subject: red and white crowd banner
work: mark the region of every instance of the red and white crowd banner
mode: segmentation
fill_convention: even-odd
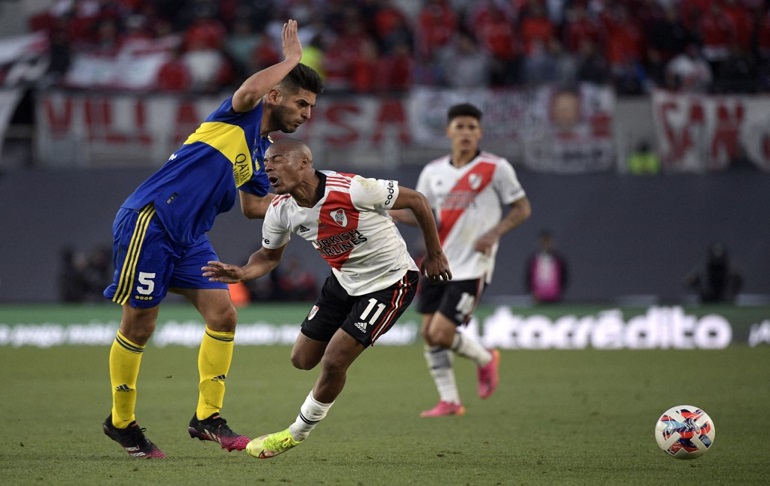
[[[683,172],[699,172],[723,170],[740,161],[749,161],[763,170],[770,171],[770,96],[718,96],[676,93],[656,90],[652,96],[657,144],[664,170]]]
[[[418,89],[403,97],[355,96],[336,97],[328,96],[314,108],[311,120],[298,131],[297,136],[309,142],[317,156],[354,155],[356,160],[334,160],[334,164],[379,166],[398,165],[398,151],[424,148],[449,149],[445,134],[447,107],[460,102],[473,102],[485,113],[482,122],[484,129],[483,147],[515,162],[522,162],[536,170],[570,173],[614,169],[614,154],[611,129],[614,98],[610,90],[584,90],[564,92],[543,88],[533,92],[481,90],[470,92]],[[71,165],[96,166],[120,164],[160,165],[223,99],[214,97],[194,98],[177,96],[55,91],[49,90],[37,98],[37,152],[47,165]]]
[[[154,88],[157,82],[158,73],[163,64],[171,58],[173,49],[181,43],[180,37],[171,35],[158,39],[132,39],[122,44],[117,52],[106,54],[91,52],[78,52],[74,53],[71,66],[63,80],[65,86],[76,88],[128,90],[144,90]]]

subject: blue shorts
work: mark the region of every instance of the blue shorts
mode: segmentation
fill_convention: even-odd
[[[170,289],[228,289],[227,284],[209,281],[207,277],[203,277],[201,268],[210,261],[219,259],[205,234],[194,246],[183,246],[176,243],[171,239],[156,214],[153,206],[149,205],[139,211],[121,208],[116,217],[113,227],[113,262],[115,270],[112,284],[104,290],[104,296],[119,304],[140,308],[149,308],[159,305]]]
[[[415,271],[407,271],[401,279],[386,289],[359,296],[350,296],[341,285],[333,274],[327,278],[321,290],[321,294],[301,326],[301,331],[305,336],[318,341],[329,342],[337,329],[342,329],[366,347],[374,344],[377,339],[388,331],[408,307],[415,296],[419,274]]]

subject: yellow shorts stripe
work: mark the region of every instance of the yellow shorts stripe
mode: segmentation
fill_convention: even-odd
[[[144,239],[150,222],[156,211],[154,206],[148,205],[141,210],[122,266],[118,287],[112,301],[121,305],[125,305],[128,301],[132,291],[132,287],[136,274],[136,268]]]

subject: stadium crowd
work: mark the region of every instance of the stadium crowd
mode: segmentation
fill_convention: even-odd
[[[153,89],[178,92],[216,92],[229,87],[280,58],[280,27],[287,18],[298,19],[304,47],[303,61],[322,73],[328,91],[366,93],[405,91],[416,85],[451,87],[521,87],[545,83],[572,84],[582,82],[612,85],[619,95],[643,94],[658,86],[673,90],[719,93],[770,92],[770,0],[421,0],[114,0],[56,0],[50,8],[29,18],[29,30],[49,33],[52,83],[64,84],[76,52],[115,57],[125,42],[138,39],[178,39],[158,73]]]

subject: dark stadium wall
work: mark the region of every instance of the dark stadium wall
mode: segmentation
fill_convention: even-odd
[[[566,299],[572,302],[612,302],[653,296],[663,302],[678,302],[690,295],[683,286],[684,277],[705,258],[707,244],[718,241],[725,243],[746,281],[742,292],[753,295],[770,295],[770,212],[768,193],[770,176],[752,171],[702,175],[672,175],[644,178],[612,174],[556,176],[519,170],[519,177],[532,203],[532,218],[503,239],[493,283],[486,296],[495,303],[524,294],[523,267],[541,229],[548,228],[554,233],[557,246],[569,259],[571,280]],[[0,303],[56,301],[60,250],[67,245],[86,250],[100,244],[111,244],[111,223],[116,210],[127,194],[149,174],[148,170],[118,169],[110,170],[14,170],[0,176]],[[235,263],[244,261],[260,242],[261,222],[245,220],[237,204],[233,210],[219,217],[210,236],[222,260]],[[328,275],[328,268],[306,242],[294,237],[284,258],[297,258],[317,275],[319,282]],[[366,171],[365,175],[396,178],[404,185],[414,187],[420,168],[414,167],[392,172]],[[401,228],[411,247],[415,248],[420,234],[412,227]]]

